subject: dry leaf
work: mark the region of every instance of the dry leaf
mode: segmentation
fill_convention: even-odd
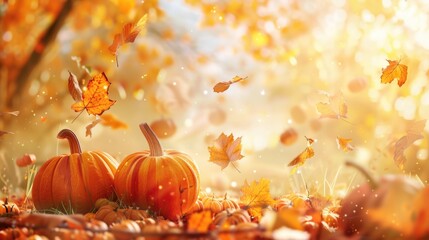
[[[354,150],[354,146],[350,144],[352,140],[353,139],[342,138],[337,136],[336,140],[337,146],[339,150],[343,150],[345,152],[352,151]]]
[[[240,198],[240,203],[245,206],[250,215],[259,220],[262,216],[262,210],[267,207],[273,205],[275,202],[271,196],[270,191],[270,180],[265,178],[261,178],[258,182],[254,181],[249,185],[246,180],[244,185],[241,189],[242,195]]]
[[[426,120],[422,120],[411,123],[407,130],[407,134],[399,139],[395,144],[394,147],[394,160],[396,165],[401,169],[403,169],[406,158],[404,152],[404,151],[416,141],[423,138],[422,132],[424,131]]]
[[[140,18],[136,23],[128,23],[123,26],[122,33],[119,33],[114,36],[114,39],[112,43],[108,48],[111,53],[115,55],[117,55],[117,51],[119,47],[126,43],[130,43],[134,42],[139,33],[141,32],[146,25],[147,21],[147,14],[146,14]]]
[[[240,172],[233,162],[239,160],[244,157],[241,154],[241,137],[234,140],[233,134],[226,136],[223,132],[215,141],[213,146],[207,148],[210,153],[210,157],[209,161],[219,165],[222,167],[222,170],[230,164],[230,163]]]
[[[306,137],[307,141],[307,146],[303,152],[302,152],[289,163],[288,166],[293,167],[291,171],[291,174],[294,174],[297,170],[298,168],[304,164],[306,160],[314,156],[314,151],[312,147],[311,146],[314,142],[315,140]]]
[[[320,114],[321,114],[320,118],[329,118],[338,119],[343,118],[341,119],[347,118],[347,113],[348,109],[343,96],[341,93],[333,96],[329,96],[328,95],[329,99],[328,103],[323,103],[321,102],[316,104],[317,109]]]
[[[75,75],[69,71],[68,85],[68,89],[70,94],[75,101],[82,101],[82,91],[79,85],[76,75]]]
[[[389,64],[386,68],[382,69],[381,82],[387,84],[385,83],[390,83],[397,78],[399,87],[400,87],[406,82],[407,78],[407,71],[408,67],[404,64],[400,64],[400,59],[399,61],[393,60],[387,60]]]
[[[104,72],[94,76],[88,83],[87,88],[84,89],[82,96],[82,101],[77,102],[72,105],[72,109],[78,112],[85,110],[90,114],[95,115],[101,115],[105,111],[109,109],[116,101],[109,99],[108,94],[109,87],[111,83],[108,80]]]
[[[208,231],[209,227],[212,222],[212,214],[210,210],[205,210],[207,211],[198,212],[191,214],[189,218],[188,223],[187,230],[190,232],[200,232],[204,233]]]
[[[92,128],[93,128],[99,123],[103,120],[99,118],[96,118],[95,120],[90,123],[90,124],[86,126],[86,132],[85,136],[87,137],[89,137],[87,136],[92,137]]]
[[[2,136],[6,134],[15,134],[12,132],[0,130],[0,136]]]
[[[220,82],[218,83],[213,87],[213,91],[217,93],[223,92],[229,89],[230,85],[241,81],[247,78],[247,76],[243,78],[244,77],[235,76],[234,78],[227,82]]]
[[[9,115],[18,116],[20,112],[18,111],[13,111],[9,112],[0,112],[0,116],[7,115]]]
[[[108,126],[112,128],[113,129],[124,129],[128,128],[128,125],[125,123],[121,121],[116,117],[112,114],[105,114],[101,115],[101,124],[104,126]]]

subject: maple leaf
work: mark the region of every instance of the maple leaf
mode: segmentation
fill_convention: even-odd
[[[247,76],[243,78],[244,77],[235,76],[234,78],[229,81],[225,82],[219,82],[213,87],[213,91],[217,93],[223,92],[229,89],[230,85],[238,82],[243,80],[247,78]]]
[[[230,162],[239,173],[240,171],[234,164],[233,162],[239,160],[244,157],[241,153],[241,137],[234,140],[233,134],[226,136],[223,132],[215,141],[213,146],[208,147],[209,153],[210,153],[210,157],[209,161],[214,163],[220,165],[222,170],[228,166]]]
[[[103,114],[101,117],[101,124],[104,126],[108,126],[112,128],[113,129],[124,129],[128,128],[128,125],[125,123],[121,121],[116,117],[112,114]]]
[[[349,139],[340,137],[337,136],[336,141],[338,149],[343,150],[345,152],[352,151],[354,150],[354,146],[350,144],[352,140],[353,139]]]
[[[134,42],[139,33],[141,32],[146,25],[147,21],[147,14],[146,14],[140,18],[136,23],[128,23],[123,26],[122,32],[115,35],[112,43],[108,48],[110,52],[117,56],[117,51],[119,47],[126,43],[130,43]],[[118,62],[116,57],[117,66]]]
[[[273,205],[276,201],[271,197],[270,190],[270,179],[262,178],[258,181],[260,182],[254,181],[249,185],[246,180],[244,185],[241,189],[242,195],[240,199],[241,204],[245,206],[250,215],[259,220],[262,216],[262,210],[267,207]]]
[[[291,161],[288,165],[289,167],[293,167],[291,171],[291,174],[294,174],[297,170],[298,168],[304,164],[306,160],[314,156],[314,151],[312,147],[311,146],[314,142],[315,140],[306,137],[307,141],[307,146],[303,152],[302,152]]]
[[[321,102],[316,104],[317,111],[321,114],[319,118],[325,118],[342,119],[347,118],[347,113],[348,109],[343,96],[341,93],[333,96],[328,95],[328,103],[325,103]]]
[[[85,136],[87,137],[89,137],[87,136],[92,137],[92,128],[93,128],[99,123],[103,120],[99,118],[96,118],[96,119],[86,126],[86,132]]]
[[[75,75],[69,71],[68,85],[68,89],[70,94],[75,101],[82,101],[82,91],[79,85],[76,75]]]
[[[387,67],[382,69],[381,82],[382,83],[386,83],[384,84],[390,83],[397,78],[399,87],[400,87],[406,82],[407,78],[407,72],[408,68],[405,64],[400,64],[400,59],[399,61],[393,60],[387,60],[389,64]]]
[[[395,164],[401,169],[403,169],[406,158],[405,156],[404,151],[416,141],[423,138],[422,132],[424,131],[426,120],[419,120],[421,121],[412,122],[408,128],[407,131],[406,135],[400,138],[400,139],[395,142],[394,149],[394,156],[393,156]]]
[[[187,230],[190,232],[207,232],[211,223],[212,223],[212,214],[210,210],[206,210],[206,211],[192,213],[189,218],[188,223]]]
[[[81,112],[84,110],[86,110],[88,114],[97,115],[101,115],[105,111],[109,109],[116,101],[109,99],[108,94],[109,87],[111,83],[108,80],[104,72],[94,76],[88,83],[87,87],[84,90],[82,94],[82,101],[77,102],[72,105],[72,109],[77,112]]]

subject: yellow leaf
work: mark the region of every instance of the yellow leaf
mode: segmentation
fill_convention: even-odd
[[[108,80],[104,72],[96,75],[89,81],[86,90],[85,87],[82,96],[82,101],[77,102],[72,105],[72,109],[78,112],[85,110],[90,114],[95,115],[101,115],[105,111],[109,109],[116,101],[109,99],[108,94],[109,87],[111,83]]]
[[[254,181],[249,185],[246,180],[244,185],[241,189],[242,195],[240,199],[241,204],[243,204],[248,211],[250,215],[259,220],[262,216],[262,210],[267,207],[273,205],[275,202],[271,196],[270,191],[270,180],[265,178],[261,178],[259,182]]]
[[[234,76],[230,81],[226,82],[219,82],[213,87],[213,91],[217,93],[223,92],[229,89],[230,85],[241,81],[246,79],[247,77],[248,76],[244,77]]]
[[[188,222],[188,225],[187,230],[190,232],[207,232],[211,223],[212,223],[212,214],[210,210],[200,212],[196,212],[190,215]]]
[[[343,150],[345,152],[352,151],[354,148],[354,146],[350,144],[352,140],[353,139],[350,139],[344,138],[338,137],[336,139],[338,149]]]
[[[240,172],[233,162],[239,160],[244,157],[241,154],[241,137],[234,140],[233,134],[226,136],[223,132],[215,141],[214,145],[209,147],[208,148],[210,155],[209,161],[221,166],[222,170],[227,167],[230,163]]]
[[[314,151],[312,147],[311,146],[314,142],[315,140],[311,138],[307,138],[306,136],[307,142],[307,146],[303,152],[302,152],[289,163],[288,166],[293,167],[291,171],[291,174],[294,174],[297,170],[298,168],[304,164],[306,160],[314,156]]]
[[[321,102],[316,104],[317,109],[320,114],[321,114],[320,118],[332,118],[334,119],[347,118],[347,113],[348,109],[343,96],[341,93],[333,96],[327,96],[329,97],[329,101],[330,102],[326,103]]]
[[[128,23],[123,26],[122,33],[119,33],[114,36],[114,40],[110,46],[108,47],[109,51],[116,55],[117,51],[117,49],[126,43],[130,43],[134,42],[139,33],[141,32],[146,25],[147,19],[147,14],[146,14],[140,18],[136,23]]]
[[[408,67],[404,64],[400,64],[400,61],[392,60],[387,60],[389,64],[386,68],[382,69],[381,82],[387,84],[385,83],[390,83],[397,78],[399,87],[400,87],[406,82],[407,78],[407,71]]]

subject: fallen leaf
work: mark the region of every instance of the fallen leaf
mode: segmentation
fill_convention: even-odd
[[[190,232],[201,232],[203,233],[208,232],[209,227],[212,222],[212,214],[210,210],[200,212],[196,212],[190,215],[188,222],[187,230]]]
[[[223,92],[229,89],[230,85],[241,81],[247,78],[247,76],[243,78],[244,77],[234,76],[230,81],[226,82],[219,82],[213,87],[213,91],[217,93]]]
[[[112,128],[113,129],[124,129],[128,128],[128,125],[125,123],[121,121],[116,117],[112,114],[105,114],[101,115],[101,124],[104,126],[108,126]]]
[[[320,102],[316,104],[317,111],[321,114],[319,118],[325,118],[342,119],[347,118],[347,115],[348,109],[343,96],[341,93],[333,96],[328,95],[328,102],[326,103]]]
[[[6,134],[15,134],[12,132],[0,130],[0,136],[2,136]]]
[[[294,174],[297,170],[298,168],[304,164],[306,160],[314,156],[314,151],[312,147],[311,146],[314,142],[316,140],[309,138],[306,137],[307,141],[307,146],[303,152],[302,152],[296,157],[288,164],[289,167],[293,167],[291,171],[291,174]]]
[[[395,164],[401,169],[403,169],[406,159],[404,152],[408,147],[409,147],[416,141],[423,138],[422,132],[424,131],[426,120],[422,120],[410,123],[407,130],[407,134],[395,142],[394,147],[394,156],[393,156]]]
[[[79,85],[76,75],[75,75],[69,71],[68,85],[68,89],[70,94],[75,101],[82,101],[82,91]]]
[[[92,137],[92,128],[93,128],[99,123],[103,120],[99,118],[96,118],[96,119],[86,126],[86,132],[85,136],[87,137],[89,137],[87,136]]]
[[[354,146],[350,144],[352,140],[353,139],[349,139],[340,137],[337,136],[336,141],[338,149],[341,150],[345,152],[352,151],[354,150]]]
[[[407,78],[407,71],[408,67],[404,64],[400,64],[400,59],[399,61],[393,60],[387,60],[389,64],[386,68],[382,69],[381,82],[382,83],[390,83],[397,78],[399,87],[400,87],[406,82]]]
[[[208,147],[209,153],[210,153],[210,157],[209,161],[214,163],[220,165],[222,170],[227,167],[230,163],[240,172],[233,162],[239,160],[244,157],[241,153],[241,137],[234,140],[233,134],[226,136],[223,132],[215,141],[213,146]]]
[[[139,33],[141,32],[146,25],[147,21],[147,14],[146,14],[140,18],[136,23],[128,23],[123,26],[122,32],[115,35],[112,43],[108,48],[111,53],[117,56],[117,51],[122,45],[126,43],[130,43],[134,42]]]
[[[87,110],[88,114],[97,115],[101,115],[105,111],[109,109],[116,101],[109,99],[108,94],[109,87],[111,83],[108,80],[104,72],[94,76],[88,83],[87,87],[83,89],[82,97],[82,101],[77,102],[72,105],[72,109],[77,112],[82,112],[80,111]]]
[[[18,111],[13,111],[9,112],[0,112],[0,116],[7,115],[9,115],[18,116],[20,112]]]
[[[250,215],[258,220],[262,217],[262,210],[274,204],[275,200],[271,197],[270,190],[270,179],[262,178],[258,181],[260,182],[254,181],[249,185],[246,180],[244,185],[241,189],[242,196],[240,198],[240,203],[245,206]]]

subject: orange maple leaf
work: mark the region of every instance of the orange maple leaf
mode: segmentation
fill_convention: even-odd
[[[112,128],[113,129],[124,129],[128,128],[128,125],[120,120],[115,116],[112,114],[105,114],[101,116],[101,124],[104,126],[108,126]]]
[[[314,142],[315,140],[306,137],[307,141],[307,146],[303,152],[302,152],[289,163],[288,166],[293,167],[291,171],[291,174],[294,174],[297,170],[298,168],[304,164],[306,160],[314,156],[314,151],[312,147],[311,146]]]
[[[213,146],[208,147],[209,153],[210,153],[210,157],[209,161],[219,165],[222,167],[222,170],[228,166],[230,162],[239,173],[240,171],[234,164],[233,162],[239,160],[244,157],[241,153],[241,137],[234,140],[233,134],[226,136],[223,132],[215,141]]]
[[[247,76],[243,78],[244,77],[235,76],[234,78],[229,81],[225,82],[219,82],[213,87],[213,91],[217,93],[223,92],[229,89],[230,85],[241,81],[247,78]]]
[[[343,150],[345,152],[351,151],[354,150],[354,146],[350,144],[352,140],[353,139],[349,139],[340,137],[337,136],[336,141],[338,149]]]
[[[333,96],[328,95],[328,100],[330,100],[326,103],[321,102],[316,104],[317,109],[320,114],[320,118],[325,118],[342,119],[347,118],[348,107],[347,106],[344,99],[343,95],[341,93]]]
[[[399,87],[400,87],[406,82],[407,78],[407,71],[408,67],[404,64],[400,64],[400,59],[399,61],[393,60],[387,60],[389,64],[387,67],[382,69],[381,82],[382,83],[390,83],[397,78]]]
[[[262,216],[262,211],[263,209],[273,205],[275,202],[270,193],[270,180],[265,178],[262,178],[258,181],[260,182],[254,181],[249,185],[246,180],[244,185],[241,189],[242,196],[240,198],[240,202],[247,210],[251,216],[259,220]]]
[[[212,214],[210,210],[206,210],[206,211],[192,213],[189,218],[188,223],[187,230],[190,232],[202,232],[204,233],[208,231],[209,227],[212,222]]]
[[[117,56],[117,51],[119,47],[126,43],[130,43],[134,42],[139,33],[141,32],[146,25],[147,21],[147,14],[146,14],[140,18],[136,23],[128,23],[123,26],[122,32],[115,35],[112,43],[108,48],[111,53]],[[117,64],[119,63],[116,60]]]
[[[109,99],[108,94],[109,87],[111,83],[108,80],[104,72],[94,76],[88,83],[87,87],[83,89],[82,97],[82,101],[77,102],[72,105],[72,109],[77,112],[81,112],[84,110],[86,110],[88,114],[97,115],[101,115],[105,111],[109,109],[116,101]]]

